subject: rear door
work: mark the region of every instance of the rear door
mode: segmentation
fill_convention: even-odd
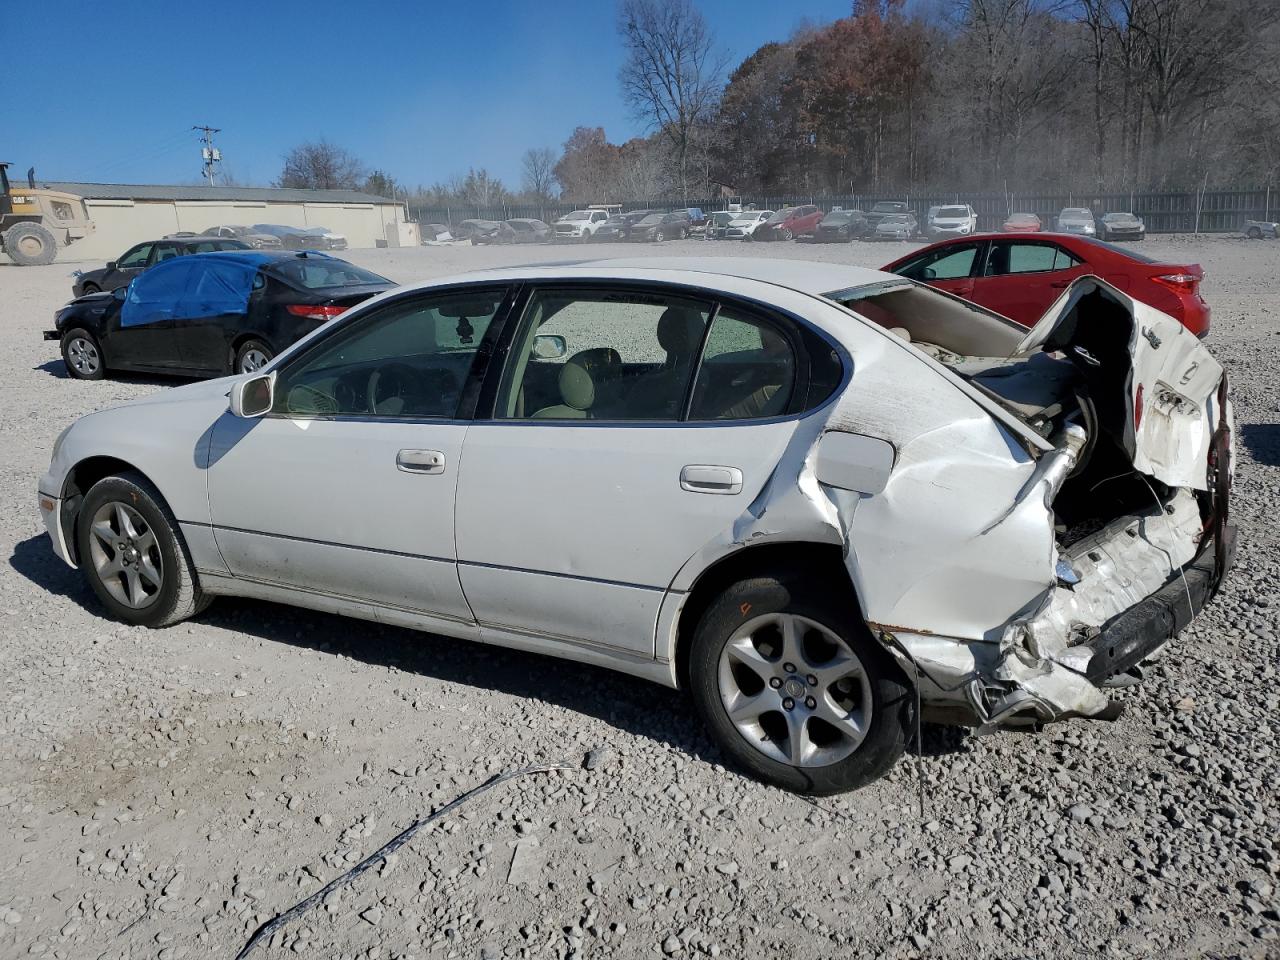
[[[1088,271],[1085,265],[1061,246],[1049,240],[1017,239],[990,241],[985,252],[985,261],[973,280],[973,288],[969,299],[1028,327],[1037,323],[1049,306],[1074,280]]]
[[[459,577],[483,633],[496,642],[519,636],[651,660],[657,615],[666,590],[681,567],[742,514],[766,483],[797,423],[787,413],[798,388],[794,342],[768,321],[658,287],[561,285],[535,288],[513,333],[500,376],[492,387],[492,416],[473,423],[465,441],[457,502]]]
[[[193,257],[192,281],[175,317],[176,330],[185,367],[207,373],[224,373],[229,368],[232,337],[246,326],[246,318],[255,297],[261,299],[266,282],[255,263],[217,258]]]

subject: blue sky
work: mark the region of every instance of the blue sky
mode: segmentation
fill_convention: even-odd
[[[5,75],[10,81],[0,99],[0,160],[10,160],[19,176],[33,163],[42,180],[187,184],[199,180],[200,158],[195,123],[223,128],[216,141],[232,174],[243,182],[266,185],[279,174],[283,152],[300,141],[324,136],[409,185],[428,184],[482,165],[518,189],[521,154],[530,146],[558,147],[578,124],[601,125],[615,143],[644,131],[622,104],[616,76],[620,53],[613,0],[369,0],[223,0],[211,3],[133,0],[107,5],[100,0],[7,0],[0,28],[18,43],[6,43]],[[823,23],[848,14],[851,0],[696,0],[733,67],[765,41],[788,37],[801,23]],[[25,76],[33,95],[19,98],[13,83]],[[65,60],[58,51],[59,36],[69,45]]]

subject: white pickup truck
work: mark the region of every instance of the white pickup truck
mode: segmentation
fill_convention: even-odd
[[[604,223],[608,218],[608,212],[603,209],[584,209],[573,211],[559,218],[554,225],[554,235],[556,239],[565,240],[576,240],[587,241]]]

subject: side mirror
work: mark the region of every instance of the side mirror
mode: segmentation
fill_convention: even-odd
[[[273,404],[275,372],[269,374],[239,380],[232,385],[229,395],[229,409],[232,414],[241,418],[254,418],[262,416],[270,410]]]
[[[936,279],[936,271],[931,267],[925,267],[922,271],[922,279],[926,281]]]
[[[110,261],[106,263],[105,268],[107,271],[111,271],[117,269],[117,261]]]
[[[567,352],[567,342],[563,336],[555,335],[539,335],[535,337],[531,352],[534,359],[543,360],[554,360],[564,357]]]

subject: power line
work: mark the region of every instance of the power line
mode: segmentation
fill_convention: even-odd
[[[213,128],[207,125],[196,125],[191,129],[203,132],[203,140],[202,157],[204,162],[203,174],[211,187],[214,183],[214,164],[221,162],[220,152],[213,144],[213,134],[221,132],[220,128]]]

